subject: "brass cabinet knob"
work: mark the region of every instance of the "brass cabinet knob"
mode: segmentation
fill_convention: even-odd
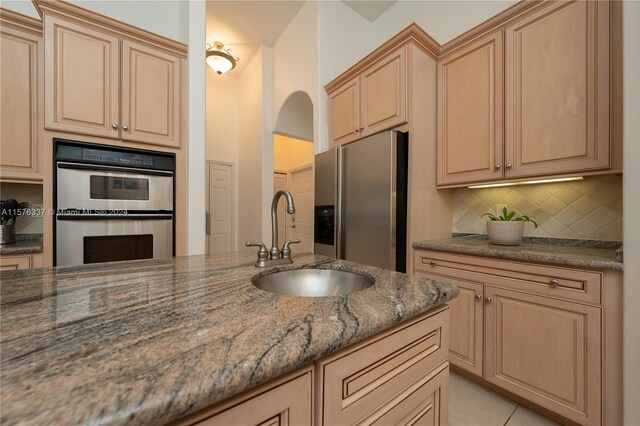
[[[127,131],[128,130],[128,126],[127,125],[123,125],[122,128],[123,130]]]
[[[506,166],[506,168],[511,168],[512,167],[512,163],[507,163]]]
[[[434,260],[430,261],[430,265],[432,266],[436,266],[437,265],[436,261],[432,261]]]
[[[476,293],[475,296],[476,299],[480,300],[482,299],[482,295],[478,293]]]
[[[501,169],[502,165],[501,167],[501,164],[496,164],[495,167],[495,169],[499,169],[497,170]]]
[[[494,300],[491,297],[487,296],[486,298],[485,296],[485,301],[488,303],[490,303]]]
[[[111,124],[113,125],[111,125],[114,130],[118,129],[118,124],[114,123]]]
[[[559,280],[555,279],[551,279],[550,281],[550,285],[553,287],[558,287],[560,283],[559,284]]]

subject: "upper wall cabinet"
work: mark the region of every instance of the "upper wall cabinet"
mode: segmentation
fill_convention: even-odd
[[[610,78],[613,68],[613,52],[617,47],[616,2],[576,0],[570,1],[545,1],[528,9],[488,36],[468,42],[440,59],[438,67],[438,186],[452,186],[504,180],[598,173],[619,169],[617,162],[620,138],[610,137],[617,119],[612,117],[610,104],[615,97],[616,82]],[[502,73],[504,59],[504,84]]]
[[[350,142],[375,133],[407,122],[407,62],[406,46],[401,46],[373,63],[357,76],[334,89],[328,91],[329,101],[330,131],[330,146],[334,146]]]
[[[40,115],[39,100],[41,96],[39,92],[40,87],[42,31],[41,22],[2,9],[0,13],[0,94],[2,101],[2,108],[0,108],[0,181],[41,181],[39,148],[40,134]]]
[[[505,30],[506,62],[506,146],[506,177],[510,178],[574,172],[606,168],[610,163],[609,110],[609,3],[605,1],[576,1],[572,2],[556,2],[509,25]]]
[[[157,48],[150,44],[133,41],[114,33],[60,17],[45,15],[45,81],[45,125],[48,129],[164,146],[176,148],[180,146],[180,134],[182,79],[181,57],[168,50]]]
[[[451,184],[502,179],[503,139],[502,127],[503,123],[503,52],[502,33],[499,31],[491,35],[473,42],[441,59],[437,69],[438,130],[437,135],[438,169],[437,184]]]

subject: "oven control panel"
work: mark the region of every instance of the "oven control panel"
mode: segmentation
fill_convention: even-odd
[[[84,160],[104,162],[112,164],[140,165],[153,166],[153,157],[148,155],[144,155],[129,153],[117,152],[95,149],[90,149],[84,148],[82,154],[82,159]]]

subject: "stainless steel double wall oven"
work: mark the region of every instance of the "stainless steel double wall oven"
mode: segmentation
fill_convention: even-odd
[[[174,256],[175,208],[174,202],[175,154],[85,143],[58,139],[54,139],[54,207],[56,216],[54,223],[54,263],[57,267],[114,261],[169,257]]]

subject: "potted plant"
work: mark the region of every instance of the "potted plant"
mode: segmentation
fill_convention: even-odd
[[[505,206],[498,217],[492,213],[485,213],[482,217],[486,216],[490,219],[487,223],[487,234],[491,243],[499,245],[519,245],[524,233],[524,223],[529,222],[533,224],[536,229],[538,227],[537,223],[525,215],[517,216],[515,211],[509,212]]]

